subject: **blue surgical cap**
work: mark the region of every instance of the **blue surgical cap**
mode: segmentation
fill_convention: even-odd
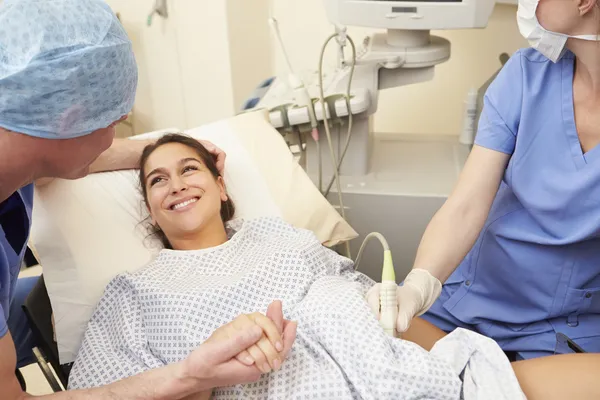
[[[108,126],[132,110],[135,96],[138,74],[131,43],[121,24],[107,4],[100,0],[6,0],[0,7],[0,127],[16,132],[44,138],[59,139],[79,137]]]

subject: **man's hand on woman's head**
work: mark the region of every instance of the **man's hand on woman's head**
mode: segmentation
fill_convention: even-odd
[[[220,175],[224,177],[224,171],[226,155],[225,152],[211,142],[204,140],[199,140],[200,143],[212,154],[216,157],[216,165]]]

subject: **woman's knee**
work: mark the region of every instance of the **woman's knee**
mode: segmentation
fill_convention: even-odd
[[[551,356],[514,362],[512,365],[520,385],[528,400],[535,400],[540,399],[547,400],[571,398],[581,400],[600,398],[600,384],[598,380],[600,373],[600,354],[568,354]]]

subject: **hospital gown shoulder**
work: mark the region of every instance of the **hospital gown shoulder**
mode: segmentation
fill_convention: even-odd
[[[289,245],[288,248],[293,248],[299,251],[304,251],[310,248],[316,248],[323,247],[316,235],[312,231],[305,229],[296,227],[279,217],[259,217],[244,221],[241,230],[245,231],[245,240],[253,240],[264,243],[277,242],[282,246]]]
[[[353,261],[324,246],[312,231],[296,227],[279,217],[260,217],[244,221],[241,231],[245,231],[244,240],[252,240],[264,248],[271,248],[278,253],[285,253],[289,256],[293,255],[303,260],[307,266],[325,266],[324,272],[328,275],[354,275]]]
[[[346,279],[359,282],[365,290],[372,286],[374,282],[363,274],[354,271],[354,262],[350,259],[323,245],[313,231],[295,227],[281,218],[273,217],[267,218],[260,218],[250,221],[251,226],[250,230],[254,231],[260,235],[265,242],[270,241],[276,241],[278,248],[287,253],[293,253],[308,266],[320,269],[319,273],[324,273],[325,275],[342,276]]]
[[[250,219],[238,219],[227,224],[229,238],[228,242],[210,249],[185,251],[165,250],[161,251],[157,257],[148,264],[140,269],[132,272],[123,273],[114,278],[109,285],[119,287],[130,285],[132,289],[142,281],[153,280],[157,278],[168,280],[178,279],[176,271],[200,271],[197,266],[202,264],[202,272],[214,275],[218,269],[217,265],[224,256],[233,264],[237,260],[246,260],[252,257],[259,256],[265,260],[276,260],[282,257],[286,259],[295,258],[316,274],[353,276],[353,280],[357,278],[353,268],[353,261],[324,246],[312,231],[297,227],[278,217],[258,217]],[[367,282],[367,286],[373,283]]]

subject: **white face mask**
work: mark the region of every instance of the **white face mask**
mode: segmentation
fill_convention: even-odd
[[[579,35],[573,36],[549,31],[543,28],[537,19],[536,12],[540,0],[519,0],[517,14],[517,18],[519,29],[524,38],[528,40],[529,44],[536,49],[542,54],[555,63],[560,60],[566,51],[566,43],[569,38],[573,38],[591,41],[600,41],[600,35]]]

